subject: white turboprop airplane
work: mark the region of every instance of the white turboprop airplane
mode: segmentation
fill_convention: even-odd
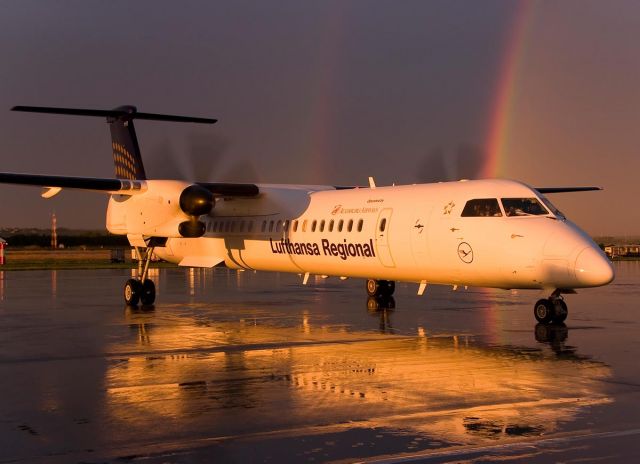
[[[129,105],[111,111],[19,106],[15,111],[106,117],[110,126],[116,178],[89,178],[0,173],[0,182],[47,187],[42,196],[49,199],[65,188],[91,190],[110,194],[105,225],[111,233],[125,235],[132,246],[146,249],[146,257],[137,279],[128,279],[123,290],[127,305],[152,304],[155,299],[155,286],[147,277],[151,253],[181,266],[210,267],[223,263],[230,268],[300,273],[306,282],[310,275],[364,278],[369,296],[388,297],[393,293],[396,281],[418,283],[418,295],[422,295],[428,283],[513,289],[546,289],[551,294],[534,305],[534,316],[540,323],[563,322],[567,316],[567,306],[561,294],[576,293],[574,289],[606,285],[614,279],[613,265],[590,237],[558,211],[543,194],[599,189],[595,187],[533,188],[517,181],[493,179],[382,187],[376,187],[372,179],[368,188],[352,187],[185,182],[174,180],[151,180],[146,178],[132,119],[203,123],[217,122],[211,119],[141,113]]]

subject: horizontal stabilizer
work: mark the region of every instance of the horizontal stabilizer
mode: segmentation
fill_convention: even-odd
[[[590,186],[592,187],[564,187],[536,188],[534,189],[542,194],[553,193],[559,193],[578,192],[591,191],[595,191],[604,190],[600,187],[596,187]]]
[[[70,115],[81,116],[87,116],[111,118],[120,118],[128,120],[134,119],[179,122],[212,124],[218,121],[216,119],[182,116],[138,112],[134,106],[126,106],[110,110],[101,110],[68,108],[43,107],[35,106],[13,106],[12,111]]]

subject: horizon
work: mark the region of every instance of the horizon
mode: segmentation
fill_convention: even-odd
[[[379,186],[492,177],[513,178],[538,187],[601,186],[605,191],[554,195],[549,197],[569,218],[593,236],[640,234],[640,217],[628,213],[626,198],[640,195],[635,121],[640,121],[639,62],[640,43],[634,39],[640,26],[640,2],[624,1],[608,4],[593,0],[553,3],[529,0],[470,2],[404,2],[400,4],[358,0],[348,3],[333,1],[304,4],[292,1],[261,3],[196,2],[178,6],[170,2],[127,2],[127,15],[121,15],[124,2],[94,3],[70,1],[67,8],[28,1],[3,3],[0,19],[0,48],[5,58],[0,101],[1,172],[100,177],[114,177],[108,127],[101,119],[16,113],[8,111],[14,104],[109,109],[124,104],[135,104],[140,111],[219,118],[212,127],[136,121],[136,128],[148,177],[216,181],[341,185],[365,184],[372,175]],[[0,185],[0,226],[9,222],[20,227],[46,227],[54,210],[60,223],[91,229],[105,228],[106,195],[67,191],[49,200],[41,199],[36,188]]]

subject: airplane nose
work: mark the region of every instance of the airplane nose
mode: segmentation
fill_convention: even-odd
[[[592,247],[587,247],[578,254],[575,264],[575,275],[580,285],[586,287],[592,287],[605,285],[611,282],[614,277],[614,270],[612,264],[606,256],[598,250]]]

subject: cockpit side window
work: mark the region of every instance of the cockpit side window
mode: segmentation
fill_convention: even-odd
[[[503,216],[499,206],[498,200],[494,198],[488,199],[474,199],[467,201],[467,202],[461,214],[462,217],[498,217]]]
[[[540,198],[546,207],[555,215],[562,219],[566,219],[563,213],[555,207],[551,201],[543,195],[541,195]]]
[[[503,198],[501,199],[506,215],[510,217],[515,216],[545,215],[550,214],[542,205],[537,198]]]

